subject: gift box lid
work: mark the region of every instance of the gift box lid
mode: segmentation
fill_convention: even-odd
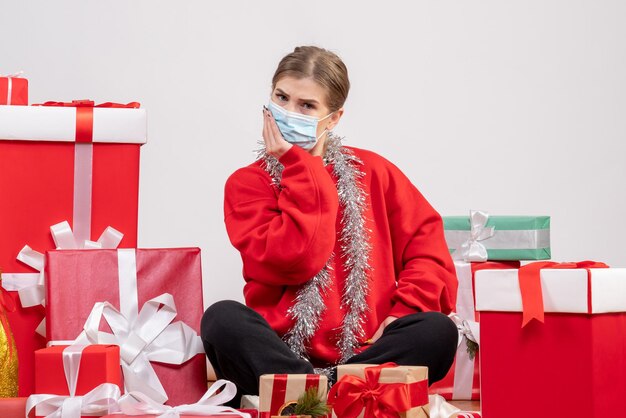
[[[588,313],[595,314],[626,311],[626,268],[591,268],[588,273],[586,269],[541,269],[540,276],[544,308],[545,313]],[[522,301],[517,268],[503,270],[480,270],[475,273],[475,283],[476,310],[481,311],[522,312]]]
[[[498,230],[533,230],[550,229],[550,216],[497,216],[489,216],[486,225],[487,227],[494,226]],[[470,220],[469,216],[443,216],[444,230],[451,230],[470,231]]]
[[[1,105],[0,110],[0,140],[19,140],[73,142],[76,140],[76,107],[48,106],[11,106]],[[146,110],[139,108],[104,108],[94,107],[93,112],[93,142],[100,143],[128,143],[143,144],[147,142]]]

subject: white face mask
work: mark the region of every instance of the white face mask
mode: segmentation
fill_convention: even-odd
[[[318,137],[317,132],[318,123],[331,116],[333,112],[324,117],[319,119],[315,117],[288,111],[270,100],[269,104],[269,108],[284,139],[288,142],[297,145],[306,150],[312,149],[318,141],[329,129],[325,129]]]

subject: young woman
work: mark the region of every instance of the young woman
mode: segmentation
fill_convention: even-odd
[[[342,363],[381,363],[392,361],[399,364],[428,366],[430,383],[441,380],[451,366],[457,343],[457,329],[447,315],[455,306],[457,280],[444,238],[441,218],[404,174],[393,164],[376,153],[342,144],[342,138],[332,132],[341,120],[350,85],[346,67],[338,56],[324,49],[308,46],[297,48],[281,60],[274,75],[268,107],[263,109],[263,144],[258,160],[232,174],[225,185],[225,221],[230,241],[242,255],[246,306],[235,301],[221,301],[208,308],[202,320],[202,337],[206,352],[218,376],[235,382],[242,394],[258,394],[259,375],[266,373],[302,373],[327,372],[333,380],[333,367]]]

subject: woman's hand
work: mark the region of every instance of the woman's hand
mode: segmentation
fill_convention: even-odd
[[[264,107],[263,112],[263,134],[262,134],[266,147],[267,153],[277,158],[279,158],[287,152],[293,145],[286,141],[283,137],[270,111]]]
[[[380,325],[378,329],[375,333],[373,337],[368,341],[371,344],[375,343],[382,335],[385,328],[387,326],[399,318],[392,316],[388,316]]]

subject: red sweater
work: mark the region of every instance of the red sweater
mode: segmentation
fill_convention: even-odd
[[[319,329],[311,341],[309,355],[315,367],[338,362],[339,354],[335,345],[343,317],[340,303],[345,274],[340,255],[341,212],[332,165],[324,166],[322,158],[314,156],[295,145],[278,160],[284,165],[280,191],[271,184],[272,180],[258,161],[238,170],[230,176],[225,185],[225,223],[231,243],[240,251],[243,262],[243,275],[246,282],[244,293],[246,304],[262,315],[279,335],[283,336],[294,324],[286,315],[299,288],[324,267],[333,251],[336,255],[331,273],[332,284],[325,298],[326,309],[322,315]],[[390,315],[398,317],[421,311],[441,311],[448,314],[455,306],[457,282],[452,261],[444,239],[442,219],[411,182],[396,166],[374,152],[348,146],[364,163],[360,168],[364,173],[362,180],[366,195],[366,226],[370,231],[370,264],[372,268],[368,303],[371,309],[366,313],[364,341],[371,338],[383,320]]]

